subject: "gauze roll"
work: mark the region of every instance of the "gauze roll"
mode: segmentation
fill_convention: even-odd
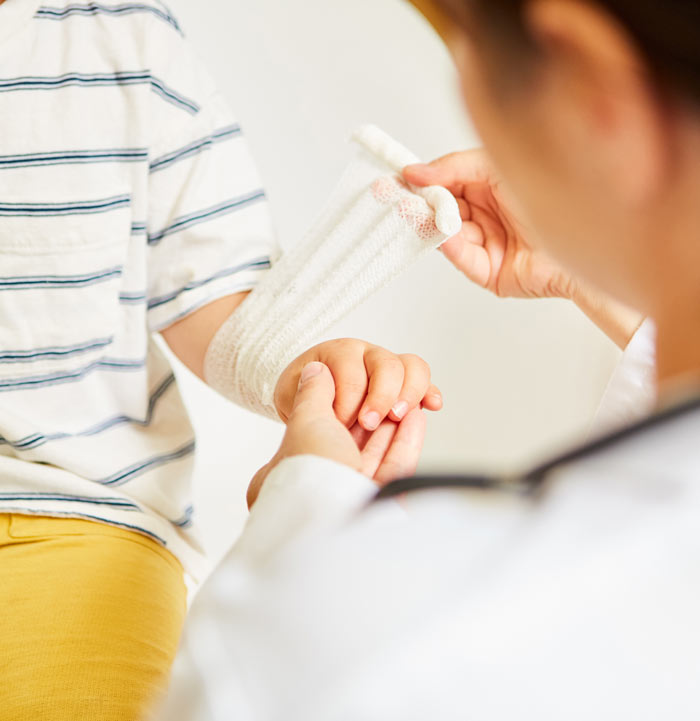
[[[459,231],[462,223],[456,199],[445,189],[440,187],[420,188],[409,187],[399,175],[404,167],[419,161],[412,153],[374,126],[365,126],[354,135],[357,152],[317,221],[299,244],[283,256],[218,331],[207,350],[204,373],[207,383],[235,403],[268,417],[280,420],[274,404],[274,393],[278,379],[289,363],[305,351],[337,321],[431,250]]]

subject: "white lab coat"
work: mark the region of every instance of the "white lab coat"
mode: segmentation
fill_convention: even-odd
[[[496,491],[432,490],[413,493],[408,511],[392,500],[366,507],[374,488],[365,478],[330,461],[307,457],[287,459],[270,475],[242,538],[196,600],[189,620],[173,687],[162,717],[170,721],[480,721],[686,721],[700,716],[700,410],[680,414],[549,473],[544,494],[534,501]],[[611,391],[616,399],[637,397],[628,410],[639,412],[652,366],[646,327],[633,342]],[[619,392],[626,382],[632,395]]]

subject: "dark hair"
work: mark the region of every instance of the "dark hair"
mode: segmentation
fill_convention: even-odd
[[[646,58],[650,68],[662,85],[684,96],[700,101],[700,0],[591,0],[607,11],[623,25],[635,40]],[[476,18],[479,24],[484,23],[487,31],[492,30],[521,45],[533,49],[532,39],[528,37],[524,16],[524,9],[528,0],[436,0],[460,25],[466,26]]]

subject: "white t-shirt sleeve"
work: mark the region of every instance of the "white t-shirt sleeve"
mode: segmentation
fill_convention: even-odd
[[[603,435],[641,418],[652,410],[656,398],[655,375],[656,364],[655,345],[656,330],[652,319],[646,319],[632,338],[612,376],[595,417],[591,431],[593,435]]]
[[[182,36],[161,30],[151,36],[154,46],[151,51],[155,82],[150,122],[152,135],[147,217],[143,219],[148,235],[148,318],[150,330],[160,330],[215,299],[254,287],[276,253],[276,245],[262,183],[240,126],[214,82]]]

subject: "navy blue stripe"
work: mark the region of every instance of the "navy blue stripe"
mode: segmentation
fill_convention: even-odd
[[[115,416],[92,426],[85,430],[74,433],[67,433],[63,432],[45,435],[37,433],[30,435],[16,441],[10,441],[0,436],[0,445],[8,445],[19,451],[33,450],[50,442],[81,437],[90,437],[98,435],[120,425],[131,424],[145,428],[149,426],[152,422],[157,403],[169,388],[175,384],[175,376],[171,373],[158,386],[149,399],[147,413],[145,419],[139,419],[124,415]]]
[[[200,109],[199,105],[193,101],[178,93],[148,71],[123,71],[125,72],[88,74],[82,73],[68,73],[58,76],[24,76],[13,78],[0,79],[0,92],[30,91],[41,90],[54,90],[69,87],[93,87],[124,86],[144,84],[149,84],[152,90],[169,102],[180,107],[192,114],[198,113]]]
[[[105,485],[113,486],[122,485],[130,481],[148,471],[173,461],[179,460],[190,455],[195,451],[196,445],[194,440],[184,446],[171,453],[156,456],[149,459],[130,466],[106,478],[97,480],[95,482]]]
[[[147,297],[145,293],[141,292],[142,293],[124,293],[120,294],[119,299],[119,303],[126,305],[140,305],[146,303]]]
[[[177,93],[156,77],[151,77],[151,83],[152,89],[158,94],[166,100],[187,110],[192,114],[197,114],[200,110],[200,106],[194,102]]]
[[[131,227],[131,235],[138,235],[146,233],[147,229],[146,223],[133,223]]]
[[[93,16],[101,14],[119,16],[141,13],[149,13],[166,22],[182,34],[182,30],[174,17],[170,14],[148,5],[134,3],[109,6],[93,3],[72,4],[62,8],[44,6],[40,7],[35,16],[38,19],[56,20],[60,21],[73,16]]]
[[[145,359],[139,361],[107,359],[96,361],[75,371],[24,378],[4,379],[0,380],[0,392],[12,391],[23,389],[30,389],[78,381],[97,370],[107,370],[123,372],[129,372],[143,369],[146,364]]]
[[[150,83],[152,78],[150,71],[122,71],[124,72],[88,74],[84,73],[67,73],[57,76],[20,76],[13,78],[0,79],[0,92],[6,92],[30,90],[51,90],[69,86],[92,85],[119,85],[142,84]]]
[[[30,362],[43,358],[64,358],[85,353],[104,348],[112,344],[114,340],[113,336],[107,338],[97,339],[78,345],[28,350],[0,351],[0,363],[7,363]]]
[[[160,331],[169,327],[178,321],[190,315],[199,309],[204,307],[216,299],[216,295],[210,297],[206,297],[193,304],[187,306],[175,315],[171,316],[164,320],[160,320],[153,329],[155,331]],[[230,295],[240,292],[244,292],[251,289],[251,283],[246,283],[236,287],[228,288],[226,292]]]
[[[190,504],[185,510],[184,514],[179,519],[170,521],[172,524],[180,528],[186,528],[191,526],[194,512],[194,507]]]
[[[255,269],[266,269],[271,267],[271,263],[269,257],[263,257],[250,262],[220,271],[216,274],[208,278],[192,282],[181,288],[168,294],[153,298],[148,300],[148,310],[152,309],[168,303],[174,300],[184,293],[203,287],[210,283],[223,278],[229,277],[243,271]]]
[[[148,152],[144,149],[107,149],[103,150],[81,150],[48,152],[28,154],[0,156],[0,170],[39,166],[48,166],[114,162],[128,163],[145,161],[148,157]]]
[[[257,190],[238,198],[233,199],[212,207],[177,219],[173,224],[158,232],[153,234],[149,234],[148,241],[149,245],[154,245],[160,242],[163,238],[191,227],[237,211],[264,199],[265,195],[264,190]]]
[[[169,167],[179,161],[199,154],[206,150],[210,149],[214,144],[226,141],[241,134],[241,127],[238,125],[234,125],[215,132],[208,136],[195,141],[190,144],[156,159],[149,166],[152,173],[165,168]]]
[[[70,215],[79,215],[103,213],[130,205],[131,199],[130,195],[123,195],[98,200],[67,203],[32,203],[28,202],[20,203],[10,203],[0,201],[0,216],[9,217],[50,217]]]
[[[96,273],[87,275],[45,276],[28,276],[0,277],[0,291],[7,291],[43,288],[80,288],[104,282],[121,277],[123,270],[122,266],[113,267]]]
[[[136,504],[120,498],[94,498],[56,493],[51,494],[47,493],[31,493],[27,492],[17,493],[7,492],[9,493],[0,493],[0,503],[7,501],[64,501],[97,505],[103,505],[122,508],[141,512],[141,508]]]

